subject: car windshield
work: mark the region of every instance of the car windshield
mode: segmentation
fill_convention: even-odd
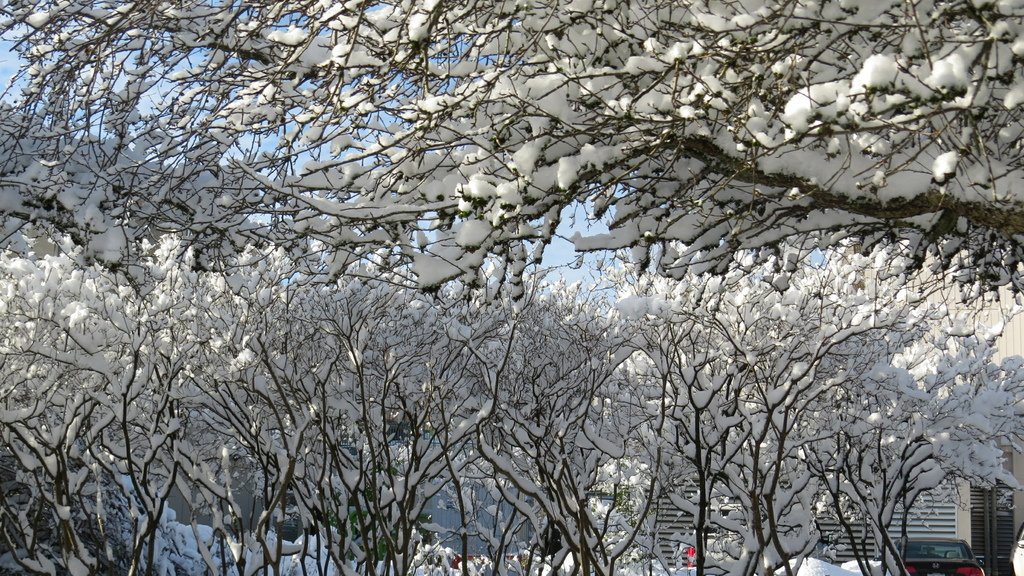
[[[906,548],[905,557],[909,559],[934,559],[938,558],[955,559],[970,559],[970,553],[966,545],[960,542],[932,541],[908,541]]]

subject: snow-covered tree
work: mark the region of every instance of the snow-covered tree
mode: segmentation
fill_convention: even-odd
[[[70,573],[115,572],[124,567],[139,572],[154,565],[156,531],[160,526],[172,488],[190,454],[178,409],[180,378],[196,343],[174,332],[175,321],[190,321],[181,299],[165,299],[159,287],[147,295],[121,284],[109,271],[82,267],[74,258],[64,255],[35,260],[4,255],[0,264],[0,282],[4,287],[3,377],[6,388],[1,428],[3,460],[13,489],[4,506],[4,547],[25,572],[49,574],[58,567]]]
[[[487,374],[490,401],[476,447],[503,487],[502,496],[518,513],[528,519],[534,535],[525,567],[527,571],[544,570],[544,562],[559,566],[567,556],[582,574],[612,575],[642,528],[622,508],[627,492],[638,487],[641,493],[639,515],[643,517],[652,487],[645,485],[631,459],[630,448],[636,441],[634,412],[624,400],[632,385],[617,372],[616,338],[607,318],[597,314],[597,303],[577,286],[554,285],[545,292],[531,295],[522,310],[512,310],[506,347],[477,352]]]
[[[836,390],[835,400],[844,406],[821,424],[823,433],[814,450],[807,450],[807,460],[821,477],[826,499],[864,573],[896,573],[903,570],[892,534],[906,534],[908,516],[922,494],[942,488],[944,484],[964,480],[976,485],[1016,482],[1003,465],[1003,449],[1020,441],[1022,408],[1020,356],[995,362],[992,341],[998,333],[965,313],[955,313],[933,302],[929,305],[911,304],[916,311],[901,331],[886,331],[842,351],[843,364],[832,364],[830,378],[840,377],[851,384]],[[860,531],[858,524],[866,526],[883,565],[874,569],[869,561],[876,555],[854,533]],[[901,524],[893,524],[898,513],[902,518]],[[911,291],[906,298],[921,298]]]
[[[0,111],[0,184],[5,245],[17,246],[24,234],[69,233],[94,256],[112,262],[139,256],[138,241],[174,230],[196,246],[199,265],[212,266],[249,243],[283,245],[319,270],[337,274],[363,258],[409,262],[423,286],[458,277],[472,281],[489,255],[518,269],[557,231],[564,207],[578,201],[613,230],[575,240],[578,250],[667,246],[650,254],[664,271],[724,266],[737,248],[775,246],[783,237],[828,230],[828,242],[853,235],[865,246],[896,239],[906,252],[948,266],[963,253],[983,277],[998,283],[1017,281],[1024,227],[1021,192],[1022,6],[1008,0],[826,0],[688,1],[638,0],[335,2],[307,0],[224,3],[196,0],[125,5],[105,0],[8,2],[0,8],[0,33],[14,45],[24,66]]]
[[[256,260],[221,281],[220,274],[209,274],[205,324],[209,340],[190,377],[197,391],[194,401],[206,430],[215,430],[236,471],[211,489],[192,485],[199,511],[226,505],[222,529],[237,540],[236,560],[242,573],[250,562],[279,569],[285,555],[303,554],[293,546],[284,546],[281,537],[284,520],[299,523],[308,543],[326,548],[333,566],[353,565],[366,574],[404,574],[416,570],[420,550],[440,531],[455,529],[432,524],[426,507],[463,472],[455,462],[473,437],[480,417],[476,392],[480,381],[465,342],[453,336],[453,326],[462,321],[481,331],[488,317],[463,300],[431,297],[384,281],[343,280],[333,285],[311,284],[296,276],[282,277],[280,268],[272,264],[282,256],[275,250],[268,266]],[[239,517],[244,505],[231,491],[241,488],[231,484],[239,474],[245,475],[259,503],[253,518]]]
[[[616,308],[626,322],[635,353],[629,365],[640,380],[660,391],[663,420],[659,442],[666,455],[660,474],[663,493],[692,518],[698,573],[710,569],[750,575],[792,569],[819,541],[814,519],[823,507],[855,504],[858,518],[866,518],[891,574],[902,569],[888,533],[897,510],[909,510],[916,496],[951,478],[1001,479],[1002,452],[997,445],[1015,440],[1022,433],[1018,390],[1022,384],[1017,360],[1000,366],[992,362],[992,348],[942,303],[927,298],[935,285],[908,286],[900,277],[881,278],[882,263],[854,255],[832,254],[828,262],[806,263],[779,277],[777,265],[713,277],[687,277],[683,283],[665,279],[627,282]],[[997,332],[981,327],[978,333],[990,337]],[[862,560],[868,560],[867,550],[854,550]],[[708,552],[713,539],[718,550]]]
[[[50,256],[0,256],[0,371],[5,393],[0,418],[0,475],[5,487],[0,548],[21,570],[41,574],[211,572],[242,575],[294,566],[300,557],[324,573],[391,574],[412,572],[437,558],[476,555],[469,542],[481,543],[498,573],[550,570],[566,561],[582,574],[616,574],[631,560],[653,561],[658,534],[654,510],[667,499],[694,517],[699,569],[751,574],[784,568],[806,556],[816,539],[812,515],[833,507],[867,521],[891,574],[901,571],[886,534],[896,513],[911,506],[917,495],[949,479],[1000,480],[1001,443],[1021,437],[1020,360],[993,363],[992,330],[975,329],[916,287],[878,274],[883,263],[852,254],[833,254],[797,265],[744,263],[726,274],[620,281],[623,271],[604,271],[617,291],[588,292],[560,284],[532,284],[520,300],[451,287],[431,296],[404,287],[380,268],[377,280],[345,278],[329,283],[297,274],[294,259],[281,249],[249,248],[224,272],[202,270],[187,243],[167,235],[124,270],[91,264],[70,244]],[[442,499],[455,511],[456,525],[440,525],[424,514]],[[285,524],[297,527],[299,540],[284,541]]]
[[[429,316],[446,310],[423,295],[382,282],[325,288],[297,283],[290,261],[278,251],[251,251],[232,276],[196,272],[180,243],[167,239],[137,262],[130,277],[101,267],[83,265],[74,252],[31,259],[5,254],[0,263],[5,321],[0,363],[7,389],[0,421],[0,456],[9,493],[0,512],[4,519],[3,548],[22,569],[34,573],[163,573],[171,564],[198,572],[232,568],[242,575],[269,566],[279,570],[284,556],[300,553],[294,546],[284,547],[280,536],[284,519],[296,520],[330,557],[319,564],[343,566],[350,557],[368,558],[370,574],[380,561],[392,571],[406,572],[417,546],[418,517],[426,501],[444,485],[444,452],[471,435],[472,426],[451,432],[471,410],[457,409],[470,398],[465,362],[453,361],[462,346],[443,339],[445,321]],[[192,528],[189,549],[177,550],[169,499],[177,492],[211,530]],[[444,420],[433,404],[449,402]],[[433,442],[428,433],[446,435],[446,442]]]

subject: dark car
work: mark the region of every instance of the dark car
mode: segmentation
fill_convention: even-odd
[[[909,538],[900,542],[900,553],[908,573],[914,576],[984,576],[983,569],[967,543],[963,540],[948,538]]]

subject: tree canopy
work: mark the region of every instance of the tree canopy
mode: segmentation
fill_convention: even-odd
[[[574,239],[580,251],[634,247],[664,271],[719,268],[739,249],[774,247],[781,238],[817,234],[825,244],[852,237],[862,247],[895,241],[920,262],[930,257],[948,269],[961,257],[991,282],[1016,282],[1024,215],[1020,144],[1024,7],[1013,1],[607,0],[352,1],[228,2],[205,0],[124,2],[75,0],[6,3],[0,10],[0,31],[13,42],[25,65],[0,114],[0,184],[5,241],[13,246],[30,224],[73,236],[96,257],[114,262],[133,257],[138,240],[171,231],[184,234],[210,266],[247,244],[268,242],[308,256],[311,267],[340,273],[359,260],[408,263],[422,286],[474,275],[491,256],[517,274],[557,232],[565,206],[581,203],[611,230]]]
[[[1024,437],[1024,362],[1018,357],[998,361],[991,342],[997,331],[928,297],[931,292],[873,276],[874,261],[855,255],[797,269],[784,290],[767,281],[771,268],[699,276],[623,278],[626,266],[610,271],[600,296],[576,287],[532,285],[519,302],[451,284],[431,295],[389,280],[344,277],[333,283],[281,282],[297,268],[282,250],[247,250],[228,272],[198,270],[177,241],[166,236],[135,263],[143,291],[124,284],[124,273],[68,253],[27,257],[0,252],[0,483],[0,572],[43,575],[300,573],[360,575],[453,574],[428,567],[474,554],[500,574],[669,575],[695,546],[697,573],[748,576],[793,572],[823,535],[815,520],[835,516],[865,571],[874,552],[857,532],[868,530],[884,561],[872,574],[903,574],[892,544],[893,514],[914,508],[920,494],[961,478],[982,486],[1012,480],[1001,448]]]

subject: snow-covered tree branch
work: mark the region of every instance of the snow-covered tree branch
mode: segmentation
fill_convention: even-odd
[[[575,239],[577,250],[662,246],[654,255],[663,271],[723,266],[738,249],[777,246],[781,238],[828,231],[826,243],[852,236],[864,246],[896,241],[920,263],[926,253],[945,268],[966,253],[972,274],[1000,284],[1017,280],[1024,220],[1021,169],[1021,8],[1012,2],[896,1],[855,2],[786,0],[669,2],[660,0],[566,0],[559,2],[274,2],[218,3],[191,1],[124,6],[116,2],[16,2],[0,8],[0,31],[13,42],[25,66],[1,111],[0,182],[5,243],[16,246],[28,223],[72,235],[96,257],[113,262],[136,258],[138,241],[172,231],[187,236],[203,266],[221,266],[247,243],[274,244],[310,258],[305,265],[334,275],[365,259],[413,264],[412,272],[425,287],[458,277],[471,282],[488,257],[510,264],[513,275],[557,232],[564,207],[579,202],[612,230]]]

